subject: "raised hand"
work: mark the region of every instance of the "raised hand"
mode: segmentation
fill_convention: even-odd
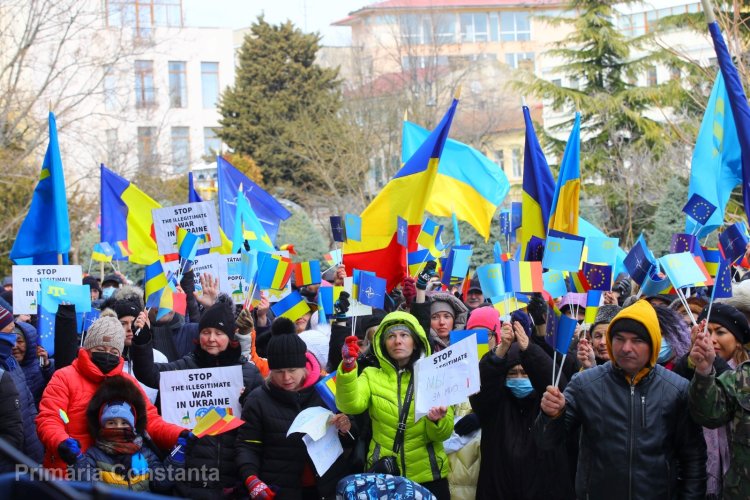
[[[695,366],[696,373],[705,376],[709,375],[713,368],[713,363],[716,355],[710,338],[708,334],[700,330],[697,335],[695,342],[689,356]]]
[[[552,418],[555,418],[561,415],[565,407],[565,399],[559,388],[552,386],[547,386],[546,390],[542,397],[540,405],[542,411],[548,416]]]

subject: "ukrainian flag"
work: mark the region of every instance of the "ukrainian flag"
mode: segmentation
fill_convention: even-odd
[[[523,106],[523,111],[526,130],[526,136],[524,154],[524,160],[522,204],[522,226],[520,230],[521,255],[526,255],[526,245],[533,235],[542,239],[546,238],[547,230],[555,183],[543,152],[537,138],[531,119],[528,106]]]
[[[148,265],[159,259],[157,247],[153,234],[153,226],[152,209],[162,207],[133,184],[108,169],[102,163],[101,168],[101,240],[115,244],[119,242],[127,241],[127,249],[130,253],[129,258],[130,262]]]
[[[415,239],[421,226],[424,212],[432,192],[438,170],[438,166],[458,102],[455,98],[450,107],[436,128],[361,214],[362,224],[362,238],[360,242],[347,241],[344,245],[344,263],[349,270],[354,268],[371,271],[387,280],[387,288],[391,289],[402,280],[405,274],[405,261],[404,248],[398,244],[397,233],[397,221],[399,216],[406,220],[409,226],[409,243],[413,250],[415,246]]]
[[[492,220],[497,207],[501,205],[509,190],[510,184],[504,172],[499,166],[477,150],[466,144],[448,138],[445,145],[437,171],[437,176],[427,203],[425,210],[436,216],[454,216],[469,223],[486,241],[489,237]],[[430,131],[404,120],[402,131],[402,162],[406,162],[427,139]],[[458,231],[454,229],[456,236]]]
[[[291,321],[295,321],[310,311],[309,306],[299,292],[294,291],[280,301],[272,305],[271,309],[275,316],[276,317],[284,317],[290,319]]]
[[[580,189],[580,113],[576,112],[574,124],[566,146],[551,207],[548,228],[574,235],[578,234],[579,197]]]

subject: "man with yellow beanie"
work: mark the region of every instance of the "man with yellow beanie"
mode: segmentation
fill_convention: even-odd
[[[534,425],[534,434],[540,447],[565,446],[565,437],[581,427],[581,434],[576,481],[577,498],[598,499],[704,499],[706,486],[706,447],[700,427],[690,419],[687,405],[688,381],[657,364],[661,337],[656,311],[646,300],[640,300],[634,304],[621,310],[611,322],[607,331],[607,348],[611,361],[582,372],[573,377],[562,394],[556,387],[549,386],[541,401],[541,411]]]

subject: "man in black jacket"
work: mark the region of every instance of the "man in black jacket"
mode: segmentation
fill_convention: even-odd
[[[691,420],[687,409],[688,381],[656,364],[662,337],[655,310],[647,301],[641,300],[619,312],[607,330],[607,346],[611,361],[580,373],[571,380],[563,394],[556,388],[548,387],[542,399],[541,412],[534,425],[534,433],[540,447],[562,446],[566,434],[580,427],[582,431],[576,479],[576,494],[578,498],[635,499],[704,499],[706,489],[706,448],[700,427]]]

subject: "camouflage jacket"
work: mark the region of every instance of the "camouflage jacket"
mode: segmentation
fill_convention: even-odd
[[[717,377],[713,372],[708,376],[702,376],[696,373],[690,383],[689,396],[689,406],[692,417],[698,423],[709,428],[716,428],[729,423],[731,431],[729,438],[730,442],[731,463],[724,480],[724,498],[728,500],[750,498],[750,361],[742,364],[734,371],[730,370]]]

